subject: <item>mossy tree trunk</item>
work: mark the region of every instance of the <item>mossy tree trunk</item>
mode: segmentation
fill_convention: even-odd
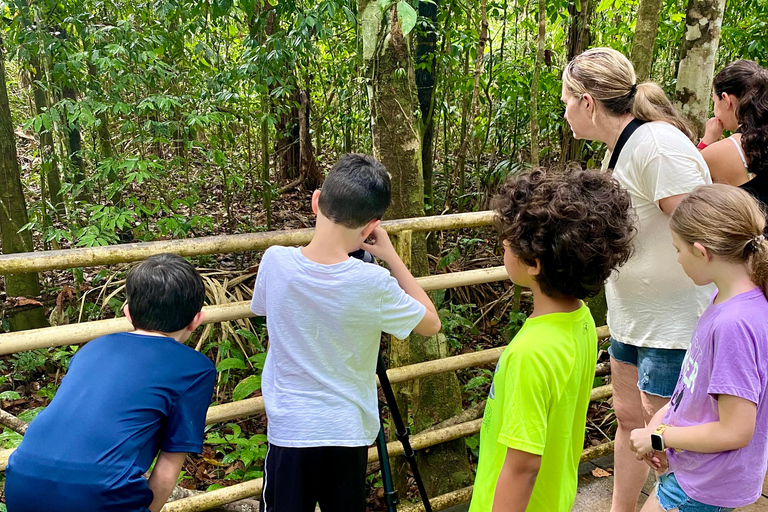
[[[364,72],[369,98],[374,155],[387,167],[392,177],[392,202],[387,218],[419,217],[424,215],[424,190],[420,128],[414,113],[419,106],[416,92],[414,62],[410,36],[403,33],[394,4],[383,12],[378,2],[370,0],[358,0],[358,14],[361,26]],[[411,410],[416,432],[458,414],[461,410],[461,391],[456,375],[451,373],[420,380],[409,385],[396,388],[401,412]],[[419,466],[429,495],[435,496],[469,484],[472,478],[463,439],[419,453]],[[413,335],[407,340],[392,340],[390,347],[390,367],[415,363],[447,355],[447,344],[443,336],[429,338]],[[429,271],[425,239],[422,234],[414,234],[409,252],[405,236],[397,243],[411,258],[410,266],[415,276],[427,275]],[[403,497],[405,469],[401,458],[393,462],[393,471],[400,476],[399,487]]]
[[[537,49],[534,71],[531,82],[530,99],[530,136],[531,144],[530,161],[533,168],[540,166],[539,155],[539,130],[538,99],[539,83],[541,72],[544,62],[546,30],[546,0],[538,0],[538,26]]]
[[[3,44],[0,38],[0,231],[3,253],[29,252],[33,250],[32,238],[30,230],[25,230],[20,233],[20,229],[28,223],[27,209],[20,178],[20,169],[17,158],[15,139],[6,85]],[[32,304],[13,308],[8,315],[11,330],[15,331],[43,327],[47,325],[43,308]],[[37,273],[5,274],[5,285],[7,296],[11,298],[19,297],[34,298],[40,294],[40,287]]]
[[[571,20],[566,38],[567,56],[567,61],[571,60],[591,45],[591,35],[590,26],[595,7],[595,0],[582,0],[578,3],[569,1],[568,9]],[[561,162],[563,166],[569,162],[581,160],[581,150],[583,143],[575,138],[572,131],[567,123],[563,123]]]
[[[662,0],[640,0],[638,7],[636,25],[632,41],[631,58],[637,77],[637,82],[640,83],[649,80],[652,66],[654,51],[654,45],[657,33],[661,8]]]
[[[720,35],[723,16],[726,0],[689,0],[686,17],[686,26],[681,48],[681,58],[678,70],[675,98],[682,113],[693,122],[699,136],[703,136],[706,122],[709,116],[715,61]]]

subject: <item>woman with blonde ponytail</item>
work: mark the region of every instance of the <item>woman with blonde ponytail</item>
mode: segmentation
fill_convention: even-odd
[[[707,304],[711,291],[694,287],[676,263],[668,221],[672,212],[683,197],[697,186],[712,183],[707,166],[692,140],[694,134],[690,125],[675,109],[659,85],[651,82],[637,84],[633,67],[625,55],[609,48],[593,48],[575,57],[563,71],[562,100],[565,104],[565,116],[576,138],[603,141],[608,149],[603,165],[629,193],[638,218],[635,254],[617,275],[610,278],[606,285],[614,407],[619,425],[616,437],[614,490],[611,512],[635,512],[637,500],[648,475],[647,465],[637,461],[629,445],[631,431],[644,426],[672,395],[696,320]]]
[[[697,324],[671,401],[657,413],[646,427],[632,431],[630,443],[638,459],[646,462],[660,474],[654,495],[649,498],[642,511],[653,512],[675,509],[682,511],[721,512],[752,504],[760,498],[768,457],[768,342],[768,244],[763,233],[766,221],[758,202],[746,192],[727,184],[700,186],[681,202],[673,214],[670,224],[680,266],[696,285],[716,284],[716,291]],[[668,464],[661,463],[665,452]]]

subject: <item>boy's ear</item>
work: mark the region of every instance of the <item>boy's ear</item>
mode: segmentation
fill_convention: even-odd
[[[527,271],[529,275],[534,276],[534,277],[539,275],[541,271],[541,263],[539,258],[536,258],[535,262],[535,266],[528,266],[528,267]]]
[[[311,207],[314,214],[317,214],[319,209],[319,202],[320,190],[315,190],[313,193],[311,200]]]
[[[128,321],[132,324],[133,324],[129,308],[129,305],[126,303],[123,307],[123,312]]]
[[[711,255],[708,251],[703,245],[698,242],[696,242],[692,245],[691,249],[694,255],[698,257],[703,257],[707,261],[711,261]]]
[[[367,239],[375,228],[381,224],[381,219],[375,219],[368,222],[363,229],[361,233],[363,239]]]
[[[205,319],[205,312],[201,310],[195,316],[188,326],[185,328],[192,333],[196,328],[202,324]]]

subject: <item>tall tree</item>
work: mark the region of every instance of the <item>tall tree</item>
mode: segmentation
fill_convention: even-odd
[[[419,1],[419,15],[425,21],[417,32],[416,59],[417,65],[415,73],[415,77],[422,120],[422,164],[426,204],[429,209],[428,214],[434,214],[433,165],[433,160],[432,156],[435,130],[434,111],[435,74],[437,62],[436,55],[437,31],[436,27],[439,1]]]
[[[6,254],[33,251],[32,236],[29,230],[20,231],[29,221],[21,181],[13,126],[6,84],[3,43],[0,38],[0,234],[3,252]],[[43,327],[47,325],[43,308],[30,304],[10,309],[9,320],[12,331]],[[38,273],[5,274],[6,293],[9,298],[22,297],[28,298],[38,296],[40,292]]]
[[[422,171],[420,127],[414,113],[418,107],[416,95],[414,59],[409,32],[415,25],[417,12],[405,2],[383,6],[374,0],[358,0],[358,16],[360,20],[365,80],[369,97],[374,156],[384,164],[392,175],[392,204],[388,212],[388,218],[420,217],[424,215],[424,187]],[[423,379],[409,393],[401,388],[398,399],[403,413],[407,412],[409,401],[413,411],[415,431],[421,430],[461,412],[461,393],[456,374],[450,373]],[[468,484],[472,478],[463,440],[443,445],[427,453],[420,454],[420,468],[429,495],[437,495]],[[413,335],[407,340],[392,340],[390,347],[390,365],[398,366],[446,356],[448,351],[447,343],[443,335],[429,338]],[[424,235],[415,235],[412,240],[412,255],[411,268],[414,275],[423,276],[429,272]],[[400,465],[399,472],[404,474]]]
[[[538,0],[538,25],[537,50],[534,71],[531,82],[530,99],[530,120],[531,142],[531,151],[530,160],[533,167],[539,167],[539,116],[538,101],[539,81],[541,72],[544,62],[546,30],[546,0]]]
[[[595,0],[581,0],[581,2],[569,1],[568,8],[571,20],[566,38],[567,61],[571,60],[585,50],[591,43],[591,35],[590,26],[595,7]],[[575,138],[567,123],[563,123],[563,129],[561,145],[562,151],[561,159],[562,164],[580,160],[582,143]]]
[[[693,122],[699,136],[703,136],[706,122],[708,118],[716,55],[719,42],[722,21],[726,0],[689,0],[687,10],[685,31],[681,47],[681,58],[677,76],[675,99],[683,114]]]
[[[635,69],[638,83],[649,80],[650,76],[654,52],[654,45],[657,34],[662,1],[660,0],[640,0],[638,5],[636,25],[634,34],[632,39],[631,56],[631,61]]]

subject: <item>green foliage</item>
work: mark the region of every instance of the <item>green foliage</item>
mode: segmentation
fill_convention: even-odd
[[[208,433],[204,442],[214,447],[215,452],[223,456],[221,462],[223,466],[229,465],[236,461],[241,461],[243,466],[225,475],[224,479],[248,480],[263,477],[263,463],[267,450],[267,440],[266,435],[260,434],[248,436],[244,435],[240,426],[233,423],[227,423],[224,428],[232,433],[221,434],[217,432]]]

